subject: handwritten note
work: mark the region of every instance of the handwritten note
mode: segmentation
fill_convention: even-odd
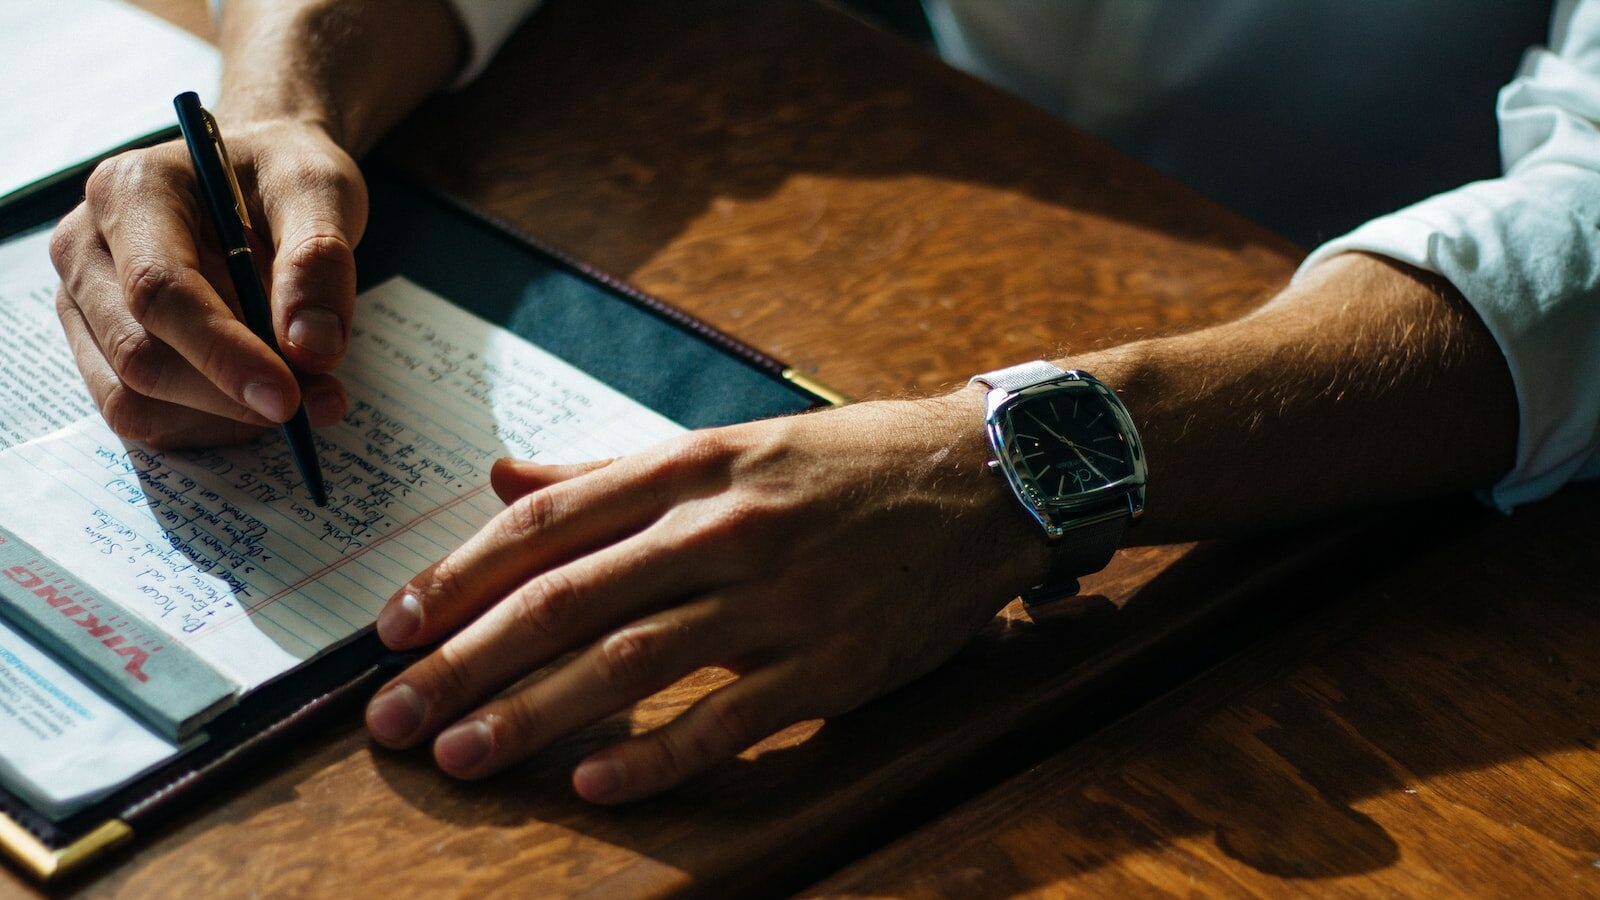
[[[48,254],[49,228],[0,244],[0,449],[46,434],[96,411],[76,367],[54,309],[57,278]]]
[[[274,434],[249,447],[167,453],[121,443],[97,417],[0,454],[0,527],[49,552],[55,565],[156,627],[249,692],[370,627],[383,603],[407,578],[463,542],[502,507],[486,483],[493,460],[505,455],[569,462],[628,453],[680,432],[682,428],[532,345],[398,278],[362,295],[349,357],[340,371],[352,398],[352,410],[339,425],[318,431],[318,448],[330,489],[330,506],[322,511],[310,504],[282,439]]]

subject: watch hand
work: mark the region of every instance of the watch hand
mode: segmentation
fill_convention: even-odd
[[[1072,443],[1053,430],[1030,411],[1024,410],[1025,413],[1051,436],[1056,439],[1070,445]]]
[[[1076,453],[1081,461],[1097,476],[1104,481],[1110,480],[1093,465],[1083,454],[1076,445],[1069,441],[1064,442]]]
[[[1051,436],[1073,449],[1083,460],[1082,451],[1086,450],[1111,460],[1121,462],[1123,458],[1090,448],[1083,447],[1057,433],[1044,423],[1030,411],[1024,412]],[[1086,465],[1088,460],[1084,459]],[[1095,474],[1099,474],[1098,469]]]
[[[1122,462],[1122,457],[1110,454],[1069,441],[1065,441],[1076,450],[1080,450],[1095,454],[1117,462]]]

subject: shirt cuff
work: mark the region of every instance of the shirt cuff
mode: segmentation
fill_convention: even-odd
[[[1311,252],[1296,274],[1297,280],[1317,264],[1340,252],[1361,251],[1381,255],[1442,276],[1453,284],[1480,317],[1503,354],[1514,384],[1520,414],[1516,460],[1511,472],[1479,497],[1502,511],[1547,496],[1570,480],[1600,477],[1600,229],[1600,172],[1556,162],[1519,168],[1513,176],[1471,184],[1369,222]]]
[[[466,65],[452,86],[457,89],[465,86],[478,76],[514,30],[539,4],[541,0],[447,0],[462,26],[467,45],[468,56]]]

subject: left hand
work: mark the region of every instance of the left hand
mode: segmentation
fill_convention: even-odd
[[[692,433],[632,456],[595,464],[555,467],[503,460],[493,471],[493,486],[509,506],[467,543],[410,581],[381,612],[377,631],[390,648],[407,649],[449,639],[379,692],[367,710],[368,728],[380,744],[403,749],[433,738],[434,759],[445,772],[465,779],[487,776],[708,666],[725,667],[742,677],[702,698],[675,721],[588,756],[572,775],[577,793],[594,803],[625,803],[671,787],[797,721],[844,713],[931,670],[953,654],[1012,597],[1041,579],[1048,566],[1044,541],[1000,480],[986,473],[981,390],[970,388],[932,400],[881,402]],[[588,646],[549,675],[505,695],[495,695],[563,654]]]

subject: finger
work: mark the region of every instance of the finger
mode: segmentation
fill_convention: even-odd
[[[65,273],[57,308],[65,328],[78,328],[90,337],[95,351],[127,387],[145,396],[191,407],[215,415],[257,425],[270,424],[263,416],[226,395],[170,347],[150,334],[128,311],[116,280],[110,252],[96,240],[85,237],[71,242],[70,248],[53,245],[59,266]],[[91,316],[101,327],[96,332],[90,323]],[[82,354],[89,348],[75,345],[75,352]],[[94,311],[92,315],[84,311],[84,307]],[[63,298],[71,303],[63,307]]]
[[[444,771],[459,778],[481,778],[523,759],[565,735],[595,723],[663,689],[692,672],[714,662],[722,654],[741,651],[751,637],[730,633],[723,605],[709,598],[630,624],[610,634],[547,677],[509,695],[495,699],[439,735],[434,744],[435,759]]]
[[[402,747],[417,743],[519,678],[623,622],[655,610],[673,598],[694,594],[698,586],[659,539],[643,540],[637,538],[590,555],[533,579],[487,611],[484,615],[396,678],[369,704],[367,722],[374,737],[387,746]],[[434,628],[424,613],[424,627]]]
[[[280,347],[298,370],[328,373],[342,360],[348,346],[357,280],[353,251],[365,227],[367,200],[365,186],[353,162],[325,156],[298,157],[292,167],[266,166],[259,176],[263,211],[275,245],[271,282],[273,321]]]
[[[95,171],[85,195],[112,258],[126,311],[152,335],[172,348],[226,395],[274,422],[287,421],[300,402],[299,387],[287,364],[240,321],[199,271],[196,241],[197,215],[175,191],[172,181],[178,170],[160,167],[155,159],[135,156],[135,161],[113,169],[114,160]],[[99,305],[82,307],[92,330],[103,343],[115,324],[114,310]],[[82,304],[96,302],[96,296],[73,293]]]
[[[309,420],[313,427],[326,428],[338,423],[349,410],[348,394],[342,382],[332,375],[305,375],[301,377],[302,393]]]
[[[241,413],[254,419],[244,421],[231,416],[219,416],[189,407],[151,398],[131,389],[118,375],[103,355],[90,333],[81,311],[62,287],[58,300],[58,311],[76,362],[91,396],[111,429],[121,437],[159,448],[190,446],[217,446],[241,443],[256,438],[272,424],[246,410]]]
[[[603,468],[613,461],[609,459],[566,465],[546,465],[524,460],[503,458],[496,461],[491,470],[491,485],[502,501],[508,504],[532,492]]]
[[[103,359],[116,378],[142,396],[151,397],[256,426],[273,423],[225,394],[167,345],[157,340],[123,306],[108,249],[97,239],[89,237],[64,218],[61,235],[51,241],[51,252],[63,279],[56,300],[56,311],[78,357]],[[338,422],[350,408],[350,401],[344,385],[331,375],[307,375],[301,377],[301,396],[311,423],[321,429]],[[91,328],[73,290],[97,297],[106,321],[114,323],[114,335],[106,342],[115,349],[115,357],[107,357]],[[221,429],[220,434],[232,434],[235,429]],[[225,298],[237,313],[237,303]]]
[[[380,638],[393,649],[415,647],[440,638],[535,575],[595,547],[643,529],[666,509],[665,493],[640,473],[619,469],[562,482],[515,501],[454,552],[416,576],[394,596],[380,614],[377,625]]]
[[[704,697],[669,724],[591,755],[574,770],[573,785],[578,794],[591,802],[607,804],[627,803],[666,790],[734,756],[775,732],[806,717],[801,707],[806,680],[798,661],[789,660],[757,670]]]

